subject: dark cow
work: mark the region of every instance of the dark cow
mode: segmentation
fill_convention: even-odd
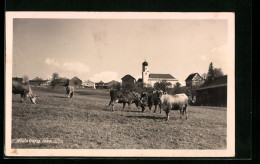
[[[15,94],[20,94],[21,96],[21,102],[22,102],[27,98],[25,97],[29,97],[32,103],[36,104],[36,97],[33,93],[31,89],[30,85],[21,83],[21,82],[16,81],[12,81],[12,93]]]
[[[110,98],[111,98],[110,102],[108,106],[112,105],[112,112],[114,109],[114,104],[117,103],[123,103],[123,107],[122,110],[124,110],[126,104],[128,104],[129,109],[130,108],[130,104],[135,103],[137,108],[139,108],[140,104],[140,99],[141,97],[139,93],[135,92],[126,91],[122,90],[115,90],[111,89],[110,92]]]
[[[154,105],[155,107],[154,114],[156,111],[158,105],[160,109],[160,114],[161,112],[161,103],[160,99],[163,93],[163,91],[161,90],[156,90],[149,94],[145,92],[141,94],[141,103],[142,111],[144,111],[145,106],[149,106],[147,107],[151,110]]]
[[[66,94],[68,98],[73,98],[74,94],[74,87],[72,86],[67,86],[66,89]]]
[[[163,91],[161,90],[155,90],[157,91],[153,91],[153,93],[148,95],[148,106],[151,111],[151,109],[154,104],[155,107],[154,114],[156,111],[158,105],[160,109],[160,114],[161,112],[161,103],[160,99],[163,93]]]

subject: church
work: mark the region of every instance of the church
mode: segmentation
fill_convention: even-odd
[[[171,84],[171,85],[167,87],[172,88],[173,88],[178,81],[176,78],[175,78],[170,74],[161,74],[149,73],[148,64],[145,60],[142,64],[142,79],[137,80],[140,81],[142,81],[145,85],[146,87],[150,86],[153,87],[156,82],[167,82]]]

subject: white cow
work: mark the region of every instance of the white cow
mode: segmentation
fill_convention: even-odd
[[[185,113],[187,120],[187,116],[186,109],[188,105],[188,98],[186,94],[177,94],[175,95],[163,94],[161,97],[162,108],[165,112],[167,117],[166,119],[168,122],[169,118],[169,114],[170,110],[175,110],[179,109],[180,111],[180,117],[181,119],[184,114]]]

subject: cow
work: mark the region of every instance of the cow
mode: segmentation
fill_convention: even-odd
[[[140,101],[141,97],[139,93],[135,92],[126,91],[122,90],[117,90],[111,89],[110,92],[110,97],[111,99],[108,106],[112,105],[112,111],[114,111],[114,104],[117,103],[123,103],[123,106],[122,110],[124,110],[126,104],[128,104],[129,109],[130,109],[130,105],[133,103],[135,103],[137,108],[139,108],[140,104]]]
[[[162,107],[166,114],[166,119],[168,122],[169,118],[169,114],[170,110],[180,110],[180,117],[181,119],[183,115],[184,117],[184,112],[187,120],[187,115],[186,111],[188,104],[188,98],[186,94],[177,94],[175,95],[163,94],[160,99],[162,104]]]
[[[144,110],[145,106],[149,106],[148,107],[152,112],[151,108],[152,110],[153,104],[155,107],[154,114],[156,111],[158,105],[160,109],[160,114],[161,112],[161,103],[160,99],[163,93],[163,91],[161,90],[156,90],[151,93],[149,95],[147,92],[143,92],[141,95],[141,99],[140,103],[141,101],[142,113]]]
[[[74,87],[72,86],[68,86],[70,85],[66,86],[66,94],[68,98],[73,98],[74,94]]]
[[[160,109],[160,114],[161,112],[161,103],[160,99],[163,93],[163,91],[161,90],[155,90],[157,91],[153,91],[153,93],[149,94],[148,97],[148,106],[151,111],[151,109],[154,104],[155,107],[154,114],[156,111],[158,105]]]
[[[32,103],[35,104],[36,104],[36,95],[34,94],[33,93],[31,88],[29,84],[24,84],[20,82],[16,81],[12,81],[12,93],[15,94],[20,94],[21,96],[21,102],[22,102],[27,98],[25,97],[29,97]]]

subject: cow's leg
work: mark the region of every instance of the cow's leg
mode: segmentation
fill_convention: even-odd
[[[165,109],[166,117],[166,121],[170,120],[169,119],[169,113],[170,109],[167,107],[166,111]]]
[[[123,105],[122,112],[124,110],[126,103],[123,103]]]
[[[21,94],[21,101],[19,102],[23,103],[25,98],[25,94]]]
[[[186,110],[187,108],[187,104],[185,104],[184,110],[186,117],[187,120],[187,114]]]
[[[182,117],[182,108],[180,108],[180,120]]]
[[[109,104],[110,105],[112,106],[112,111],[114,111],[114,106],[115,102],[111,100]]]
[[[155,107],[154,114],[156,112],[157,106],[156,104]]]
[[[130,111],[130,108],[131,102],[126,103],[128,104],[128,108]]]
[[[160,113],[161,115],[161,104],[159,104]]]

